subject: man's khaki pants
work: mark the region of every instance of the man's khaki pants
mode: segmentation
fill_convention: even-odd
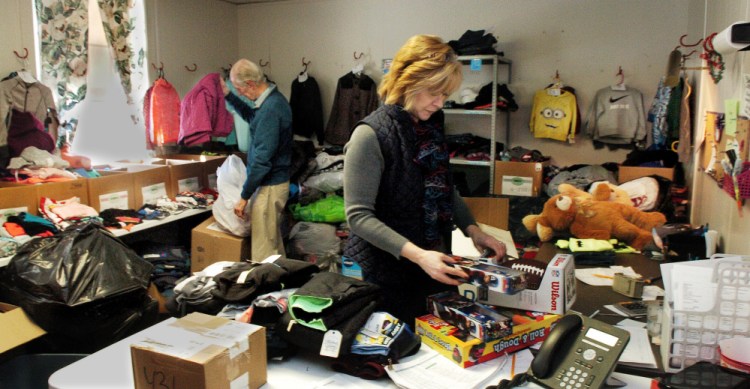
[[[266,186],[260,186],[251,199],[251,258],[253,262],[260,262],[272,255],[277,254],[285,256],[285,252],[283,240],[280,229],[280,223],[283,211],[289,195],[289,181],[281,184]]]

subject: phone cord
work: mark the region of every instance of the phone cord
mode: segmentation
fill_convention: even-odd
[[[505,379],[502,380],[496,385],[487,386],[486,389],[507,389],[525,385],[529,381],[529,377],[525,372],[520,374],[516,374],[511,380]]]

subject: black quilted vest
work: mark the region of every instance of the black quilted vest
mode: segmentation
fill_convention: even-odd
[[[414,161],[416,142],[411,116],[398,105],[383,105],[360,122],[374,128],[384,160],[384,168],[375,205],[375,214],[381,221],[419,247],[426,248],[423,230],[423,210],[422,201],[424,194],[423,175],[420,168]],[[416,265],[404,258],[398,260],[391,254],[377,248],[355,234],[351,234],[344,250],[344,256],[356,261],[362,268],[365,280],[381,284],[397,284],[401,282],[415,282],[414,276],[424,277],[426,274]],[[440,111],[432,115],[430,121],[436,120],[442,126],[445,115]]]

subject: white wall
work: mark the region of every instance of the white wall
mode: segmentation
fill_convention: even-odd
[[[32,0],[3,0],[0,5],[2,11],[0,14],[0,78],[3,78],[13,71],[19,70],[25,64],[14,55],[14,50],[23,56],[25,47],[29,50],[29,55],[26,69],[35,74],[36,59],[34,47],[34,39],[32,21]]]
[[[646,108],[650,106],[659,79],[665,72],[669,52],[678,44],[678,39],[687,29],[689,3],[681,0],[661,1],[578,0],[573,1],[521,0],[474,0],[470,1],[440,0],[292,0],[239,6],[239,54],[256,62],[260,59],[271,61],[271,77],[288,97],[291,82],[301,69],[302,56],[311,61],[310,72],[321,86],[326,120],[331,106],[337,79],[352,68],[354,51],[365,53],[368,61],[367,73],[379,80],[381,59],[391,58],[408,37],[420,33],[438,34],[447,40],[456,39],[467,29],[486,29],[499,39],[498,48],[514,61],[511,88],[521,109],[512,115],[510,145],[536,149],[553,157],[555,163],[561,166],[578,163],[622,162],[627,151],[595,151],[589,141],[580,136],[574,145],[553,141],[533,139],[528,129],[531,100],[535,91],[548,85],[558,69],[564,83],[577,89],[583,115],[597,89],[613,84],[619,65],[624,69],[627,84],[643,91]],[[472,124],[464,121],[459,131]]]
[[[746,203],[743,208],[744,217],[740,216],[734,199],[724,192],[712,178],[702,172],[699,163],[692,167],[694,182],[693,203],[697,205],[692,208],[694,223],[708,224],[710,228],[721,232],[720,244],[725,253],[750,254],[750,207]],[[724,99],[740,99],[744,94],[742,83],[742,74],[750,72],[750,55],[746,51],[724,56],[726,69],[720,82],[715,85],[707,71],[701,73],[701,88],[695,117],[696,131],[702,134],[705,124],[703,113],[707,111],[724,112]],[[750,20],[750,0],[712,0],[705,2],[705,29],[701,36],[707,36],[714,32],[720,32],[733,23]],[[700,151],[695,157],[703,157]]]

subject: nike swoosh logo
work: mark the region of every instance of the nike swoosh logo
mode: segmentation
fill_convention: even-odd
[[[614,103],[624,98],[628,97],[628,95],[623,95],[625,96],[622,96],[615,98],[610,97],[609,100],[610,103]]]

